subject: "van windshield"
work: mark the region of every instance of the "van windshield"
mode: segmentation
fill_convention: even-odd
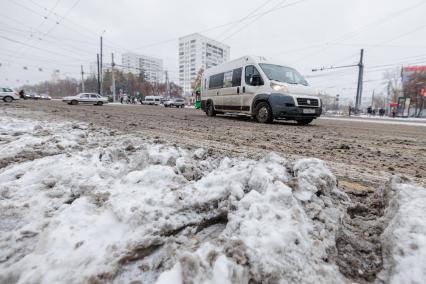
[[[293,84],[299,84],[303,85],[308,86],[307,82],[300,73],[298,73],[295,69],[288,67],[277,65],[271,64],[259,63],[260,66],[270,81],[271,80]]]

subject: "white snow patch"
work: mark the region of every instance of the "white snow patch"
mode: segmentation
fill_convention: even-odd
[[[264,282],[341,283],[345,281],[329,254],[335,248],[334,237],[348,197],[336,187],[336,179],[319,159],[302,159],[292,162],[272,153],[258,161],[240,158],[216,158],[203,149],[187,150],[176,147],[147,143],[141,136],[114,134],[107,130],[69,123],[26,120],[0,116],[0,131],[1,145],[10,148],[10,154],[3,152],[2,157],[12,158],[23,149],[22,142],[28,147],[42,143],[61,150],[51,155],[38,157],[21,162],[13,160],[0,171],[0,283],[68,283],[101,282],[128,283],[135,279],[147,283],[246,283],[251,279]],[[411,279],[425,277],[424,266],[413,267],[416,252],[424,262],[424,225],[418,211],[424,209],[421,203],[415,202],[408,195],[403,198],[412,207],[402,215],[419,216],[403,224],[411,237],[401,243],[405,252],[415,238],[418,249],[407,263],[401,260],[401,271],[410,266],[414,272]],[[392,228],[389,238],[400,239],[398,231]],[[14,136],[9,134],[16,128],[26,133]],[[126,149],[130,144],[134,146],[131,151]]]
[[[386,193],[389,197],[389,205],[385,212],[384,218],[389,222],[382,236],[382,240],[384,253],[384,267],[383,276],[386,282],[393,283],[421,283],[426,277],[426,189],[422,187],[409,184],[397,177],[393,179],[388,192]]]

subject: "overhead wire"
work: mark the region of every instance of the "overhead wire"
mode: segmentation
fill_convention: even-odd
[[[372,26],[376,27],[385,23],[391,21],[407,12],[408,12],[422,5],[426,4],[425,0],[420,1],[415,4],[405,8],[401,9],[374,21],[367,24],[353,31],[348,32],[336,38],[325,43],[322,49],[299,58],[294,61],[294,63],[298,63],[318,54],[326,50],[331,44],[344,40],[358,36],[362,31]],[[339,63],[344,60],[351,58],[353,57],[351,55],[332,63],[333,65]]]

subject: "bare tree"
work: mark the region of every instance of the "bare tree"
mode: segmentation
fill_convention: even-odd
[[[165,93],[166,88],[165,83],[151,83],[145,80],[143,74],[126,73],[121,70],[114,70],[116,84],[116,93],[120,90],[126,93],[133,95],[139,92],[140,96],[155,95],[161,95]],[[81,90],[81,85],[75,78],[67,78],[65,79],[57,79],[43,82],[33,85],[27,85],[21,86],[21,89],[42,93],[47,93],[53,97],[60,97],[74,95]],[[89,77],[85,78],[85,92],[98,92],[98,88],[97,79],[94,75]],[[110,86],[112,85],[112,71],[106,70],[104,74],[104,94],[111,94]],[[180,97],[182,93],[182,88],[171,81],[170,85],[172,97]]]
[[[372,99],[372,107],[375,108],[385,108],[386,106],[386,98],[384,94],[382,93],[376,93]]]
[[[204,70],[203,68],[199,68],[201,69],[199,70],[195,79],[192,83],[191,86],[192,89],[195,93],[195,90],[199,87],[201,87],[202,75],[203,77]]]
[[[392,70],[386,70],[383,76],[386,81],[385,82],[385,86],[387,94],[388,100],[395,103],[397,102],[398,98],[402,93],[402,84],[400,74],[400,68],[396,68]]]

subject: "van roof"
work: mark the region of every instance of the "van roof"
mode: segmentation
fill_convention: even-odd
[[[268,61],[265,57],[259,56],[250,55],[246,55],[246,56],[241,57],[221,64],[211,68],[207,69],[204,73],[204,75],[211,75],[216,73],[228,71],[243,66],[241,65],[252,64],[267,63],[283,65],[281,63]],[[282,66],[286,66],[288,65],[284,65]]]

